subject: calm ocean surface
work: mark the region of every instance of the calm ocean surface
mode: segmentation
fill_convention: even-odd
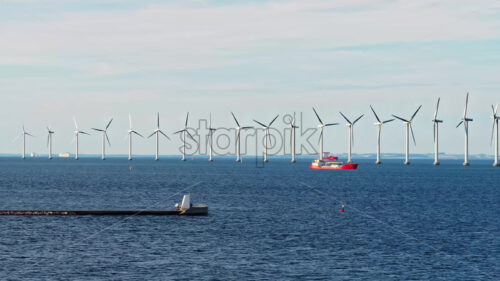
[[[443,161],[440,167],[431,166],[432,160],[414,160],[411,166],[402,166],[402,160],[387,160],[380,166],[362,160],[357,171],[309,171],[307,159],[291,165],[286,159],[273,159],[263,168],[256,168],[255,158],[239,164],[232,159],[217,159],[212,164],[201,158],[184,162],[169,158],[156,162],[149,159],[141,159],[130,162],[123,159],[100,160],[87,158],[76,161],[69,159],[37,159],[0,158],[0,209],[166,209],[180,201],[183,193],[191,192],[194,203],[209,204],[209,217],[156,217],[152,216],[116,217],[0,217],[0,280],[500,280],[500,168],[493,168],[490,161],[472,161],[470,167],[461,167],[461,161]],[[345,213],[338,212],[343,202]]]

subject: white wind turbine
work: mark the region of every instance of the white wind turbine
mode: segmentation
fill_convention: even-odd
[[[377,158],[375,163],[377,164],[381,164],[380,157],[380,152],[381,134],[381,128],[383,124],[393,121],[395,119],[384,120],[386,121],[381,121],[371,105],[370,106],[370,107],[377,120],[377,122],[373,124],[377,126]]]
[[[295,117],[295,112],[294,115],[292,122],[290,123],[291,133],[291,153],[292,157],[291,162],[293,163],[297,162],[295,160],[295,129],[300,127],[295,125],[296,118]]]
[[[499,134],[498,129],[499,129],[498,125],[500,117],[500,116],[497,115],[498,104],[495,108],[492,104],[492,114],[493,124],[492,137],[492,141],[493,143],[493,138],[495,139],[494,156],[494,163],[493,165],[494,167],[498,166],[498,151],[499,145],[498,140]]]
[[[348,127],[349,131],[349,135],[348,152],[348,159],[347,163],[352,163],[351,153],[352,151],[352,147],[354,143],[354,139],[353,130],[354,126],[356,123],[358,121],[365,115],[363,114],[356,119],[352,122],[341,112],[339,112],[342,116],[348,123],[345,125]]]
[[[338,125],[338,123],[332,123],[324,124],[318,114],[314,108],[312,108],[317,118],[320,123],[318,126],[320,128],[321,132],[319,138],[320,151],[319,154],[319,160],[323,160],[323,131],[325,127],[329,126]]]
[[[242,127],[239,123],[233,112],[231,112],[232,115],[237,125],[236,129],[235,127],[237,133],[235,147],[236,145],[236,162],[241,162],[240,151],[240,145],[241,137],[240,139],[241,130],[254,128],[249,126],[245,127]]]
[[[52,154],[53,142],[53,138],[52,136],[55,132],[49,127],[47,127],[47,134],[48,132],[47,139],[47,145],[49,149],[49,159],[52,159]]]
[[[270,127],[273,123],[278,117],[280,115],[277,115],[267,126],[260,122],[254,119],[253,121],[262,126],[265,131],[265,146],[264,157],[263,162],[268,162],[267,156],[268,154],[268,145],[269,131]]]
[[[112,117],[106,126],[105,129],[91,128],[94,130],[102,133],[102,160],[105,160],[105,156],[106,140],[109,146],[111,146],[111,145],[107,132],[107,131],[113,120],[113,118]]]
[[[22,159],[25,159],[26,149],[26,136],[29,136],[34,137],[33,135],[27,132],[26,131],[24,125],[22,127],[22,132],[16,137],[16,141],[19,136],[22,136],[23,140],[23,144]]]
[[[416,143],[412,127],[412,122],[414,118],[422,106],[421,104],[412,116],[410,120],[407,120],[402,118],[395,115],[391,115],[394,117],[404,122],[404,123],[406,127],[406,145],[405,156],[405,160],[404,164],[407,165],[409,165],[410,164],[409,159],[409,138],[410,130],[413,140],[413,141],[416,146]]]
[[[188,136],[192,138],[191,139],[196,142],[196,141],[193,136],[189,133],[188,128],[188,121],[189,113],[188,111],[186,118],[185,125],[184,129],[174,132],[174,134],[181,133],[183,134],[183,150],[181,162],[186,160],[185,154],[186,156],[186,135],[190,135]]]
[[[473,121],[473,119],[467,117],[468,100],[469,94],[470,93],[467,93],[465,107],[463,116],[461,120],[456,127],[457,129],[463,122],[463,124],[465,131],[465,146],[464,161],[463,166],[469,166],[468,157],[468,134],[469,122]]]
[[[129,126],[128,135],[129,147],[128,160],[132,160],[132,135],[135,134],[143,138],[144,138],[141,134],[134,130],[132,124],[132,120],[130,114],[129,115]]]
[[[439,123],[442,123],[443,121],[437,119],[438,110],[439,108],[440,98],[438,98],[436,108],[432,122],[434,123],[433,132],[434,130],[434,140],[435,150],[434,165],[438,165],[440,164],[438,159],[439,147],[438,145],[439,141]]]
[[[75,160],[78,160],[79,158],[79,134],[89,135],[91,135],[85,132],[80,130],[78,126],[78,124],[75,118],[74,119],[75,128],[74,135],[75,133],[76,147],[75,156]]]
[[[210,112],[209,125],[209,159],[210,162],[213,161],[213,132],[217,130],[214,128],[212,128],[211,115],[211,113]]]
[[[159,160],[159,138],[160,134],[170,140],[170,139],[160,128],[160,120],[159,113],[157,113],[157,128],[154,130],[152,134],[147,137],[149,138],[156,134],[156,144],[155,159],[156,161]]]

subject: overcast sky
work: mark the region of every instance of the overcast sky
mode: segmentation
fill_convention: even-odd
[[[470,92],[470,152],[491,154],[491,104],[500,103],[500,2],[496,0],[472,1],[452,0],[391,1],[387,0],[309,1],[102,1],[88,0],[0,1],[0,153],[20,153],[20,140],[13,141],[23,125],[37,137],[29,140],[28,152],[46,153],[46,126],[51,125],[55,131],[54,150],[72,152],[73,115],[77,118],[81,128],[90,132],[91,127],[104,127],[110,117],[115,118],[109,132],[112,144],[110,154],[126,154],[127,148],[128,113],[132,114],[135,129],[148,136],[154,129],[156,111],[161,113],[161,126],[173,141],[162,141],[161,153],[179,153],[180,139],[171,133],[182,128],[186,112],[191,112],[190,125],[195,127],[198,118],[207,118],[211,111],[214,127],[235,127],[229,111],[234,111],[242,125],[253,125],[252,118],[267,123],[277,114],[303,111],[302,127],[317,126],[317,121],[311,108],[316,107],[325,122],[344,122],[338,112],[342,111],[351,118],[366,114],[356,126],[355,153],[374,153],[376,141],[375,119],[369,108],[370,103],[385,120],[392,114],[409,118],[419,105],[424,105],[413,123],[418,146],[410,148],[413,152],[426,153],[433,151],[431,120],[437,98],[442,97],[439,118],[444,120],[441,131],[441,152],[463,153],[463,129],[454,128],[462,116],[466,93]],[[383,152],[404,152],[404,125],[395,121],[383,127]],[[329,127],[325,135],[325,151],[343,152],[347,151],[347,127]],[[96,133],[81,138],[81,153],[99,153],[101,138]],[[154,140],[135,140],[134,149],[139,154],[154,154]],[[280,117],[274,125],[278,130],[286,127]]]

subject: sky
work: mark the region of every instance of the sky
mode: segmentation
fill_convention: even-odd
[[[161,140],[161,154],[179,154],[182,141],[174,132],[183,128],[186,112],[190,112],[190,127],[196,127],[199,119],[207,119],[211,113],[214,128],[232,128],[236,126],[229,112],[234,111],[242,125],[255,125],[252,119],[267,122],[280,115],[273,127],[280,131],[287,127],[282,116],[295,112],[301,116],[301,130],[319,124],[311,108],[315,106],[324,122],[343,123],[325,130],[325,151],[347,152],[347,129],[339,111],[351,118],[366,114],[355,127],[355,153],[375,153],[376,141],[375,119],[369,108],[371,103],[383,119],[388,119],[392,113],[408,119],[418,106],[423,105],[413,124],[417,143],[410,151],[417,153],[433,152],[432,121],[436,100],[441,97],[439,118],[443,120],[440,130],[441,151],[447,153],[463,153],[464,129],[455,127],[462,116],[466,93],[470,92],[469,116],[475,120],[470,125],[470,152],[492,154],[491,137],[491,105],[500,102],[500,1],[431,0],[411,1],[376,0],[324,1],[178,1],[0,0],[0,153],[21,153],[22,143],[15,139],[23,126],[37,137],[28,139],[28,152],[46,153],[46,125],[54,128],[54,152],[73,152],[73,116],[78,120],[80,128],[93,135],[80,137],[80,152],[100,154],[101,137],[89,128],[103,128],[111,117],[115,119],[108,130],[112,145],[108,150],[112,154],[127,154],[128,114],[132,115],[134,128],[147,137],[156,127],[156,112],[160,112],[162,130],[173,140]],[[382,152],[404,152],[404,125],[395,121],[384,126],[382,133]],[[154,139],[138,139],[134,140],[134,153],[154,154]],[[249,140],[250,154],[262,151]],[[316,147],[319,131],[309,139]]]

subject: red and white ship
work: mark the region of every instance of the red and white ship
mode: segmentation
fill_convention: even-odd
[[[324,160],[315,159],[310,165],[309,164],[310,169],[357,169],[358,165],[359,164],[349,163],[344,164],[343,162],[339,162]]]

